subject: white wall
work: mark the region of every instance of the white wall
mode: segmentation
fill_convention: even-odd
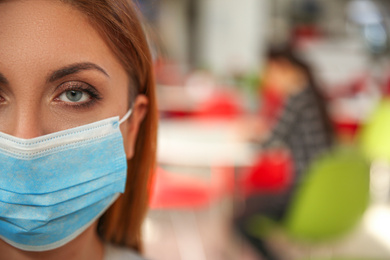
[[[198,62],[208,67],[218,74],[226,74],[232,72],[254,70],[260,65],[260,53],[265,47],[266,36],[265,36],[268,25],[268,18],[270,14],[268,6],[268,0],[199,0],[200,2],[198,42],[199,46],[198,53],[199,55]]]
[[[182,64],[188,63],[189,52],[188,45],[188,39],[187,35],[188,33],[186,11],[188,2],[185,0],[164,0],[160,6],[159,18],[158,22],[159,26],[158,30],[164,54],[170,58],[177,61]]]

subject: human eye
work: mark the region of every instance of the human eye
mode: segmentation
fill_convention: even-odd
[[[62,84],[58,87],[60,93],[54,100],[63,104],[77,108],[78,107],[85,107],[90,106],[102,99],[98,91],[92,86],[86,83],[82,82],[70,81],[72,82],[66,82]]]
[[[69,102],[80,103],[85,102],[90,100],[90,98],[89,94],[85,93],[84,91],[78,90],[68,90],[64,92],[57,98],[60,100],[65,102]]]
[[[6,103],[7,101],[7,97],[6,99],[7,94],[6,96],[5,94],[1,88],[0,89],[0,105],[2,105]]]

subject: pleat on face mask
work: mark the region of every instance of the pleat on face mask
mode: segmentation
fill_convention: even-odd
[[[120,124],[130,116],[131,110],[121,120],[117,117],[31,139],[23,139],[0,133],[0,162],[2,166],[0,170],[0,237],[5,241],[14,246],[23,250],[34,251],[50,250],[62,246],[76,237],[94,222],[115,200],[125,189],[127,165],[123,144],[123,139],[119,128]]]

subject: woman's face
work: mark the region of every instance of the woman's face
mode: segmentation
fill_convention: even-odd
[[[123,116],[129,108],[129,79],[126,72],[116,57],[96,30],[89,22],[85,16],[73,7],[59,1],[36,0],[32,1],[7,1],[0,4],[0,131],[18,137],[27,139],[90,123],[114,116]],[[135,138],[138,127],[131,124],[139,124],[140,118],[136,116],[136,123],[133,118],[122,125],[121,129],[126,143],[132,143]],[[144,97],[135,101],[143,105],[147,103]],[[132,153],[132,147],[125,147],[129,158]]]
[[[264,75],[264,81],[265,87],[277,93],[282,96],[286,95],[289,84],[290,83],[288,78],[289,74],[289,72],[284,64],[280,62],[271,60],[267,64]]]

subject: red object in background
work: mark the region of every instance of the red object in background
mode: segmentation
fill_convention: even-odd
[[[387,75],[387,79],[386,77],[385,83],[383,87],[383,95],[387,97],[389,97],[390,95],[390,75]]]
[[[333,120],[334,127],[337,135],[340,136],[349,136],[353,139],[356,135],[358,131],[360,128],[360,124],[358,121],[348,120]]]
[[[305,25],[300,25],[293,28],[291,36],[292,42],[295,46],[299,46],[300,45],[302,41],[311,41],[320,39],[323,35],[323,34],[318,26],[314,25],[307,24]]]
[[[190,111],[172,110],[170,111],[166,111],[160,112],[160,115],[164,118],[185,118],[192,117],[194,114],[194,112]]]
[[[347,82],[343,84],[332,87],[332,91],[328,91],[328,93],[326,93],[326,97],[331,100],[332,100],[345,97],[352,97],[356,95],[365,91],[367,87],[367,84],[368,76],[365,74],[361,75],[359,75]]]
[[[198,110],[193,115],[198,118],[225,119],[232,119],[237,117],[243,114],[244,110],[243,105],[237,96],[231,93],[227,92],[216,92],[199,105]]]
[[[269,192],[276,192],[284,190],[291,184],[293,177],[293,162],[291,156],[286,150],[280,149],[273,149],[275,150],[263,151],[252,166],[244,170],[239,181],[240,188],[245,196],[256,193]]]
[[[229,175],[225,172],[212,173],[210,180],[203,179],[199,177],[180,174],[166,171],[161,168],[157,168],[152,185],[152,192],[150,198],[150,207],[153,209],[166,209],[195,208],[199,208],[208,206],[222,196],[231,191],[231,181],[227,177],[232,175]]]
[[[266,87],[261,91],[261,95],[262,105],[260,106],[259,115],[263,118],[268,122],[272,122],[277,119],[279,113],[283,106],[284,100],[282,96],[270,86],[267,87]]]

